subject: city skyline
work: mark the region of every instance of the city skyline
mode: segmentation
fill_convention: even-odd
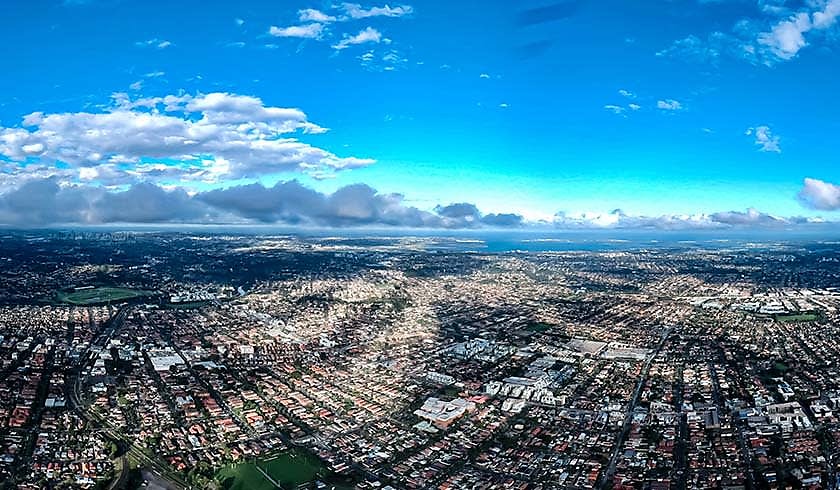
[[[838,100],[830,96],[837,73],[840,0],[797,2],[778,0],[646,2],[644,6],[580,1],[503,3],[463,2],[456,6],[442,2],[336,3],[319,1],[223,3],[92,0],[47,0],[9,3],[0,22],[1,49],[8,68],[0,87],[0,226],[131,223],[246,223],[328,227],[485,228],[634,228],[679,229],[747,227],[795,229],[838,220],[840,174],[831,135],[837,132]]]

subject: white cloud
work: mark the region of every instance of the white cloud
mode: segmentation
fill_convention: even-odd
[[[759,43],[769,47],[774,54],[782,59],[791,59],[803,48],[808,44],[803,34],[812,28],[810,17],[807,13],[799,13],[790,19],[779,23],[769,32],[760,34],[759,39]]]
[[[633,103],[632,103],[627,106],[631,109],[631,110],[636,111],[641,109],[641,106],[637,104]]]
[[[678,101],[673,99],[667,99],[663,100],[659,100],[656,107],[662,110],[673,111],[677,111],[683,108],[682,104]]]
[[[244,25],[245,21],[244,19],[240,18],[235,18],[234,21],[236,25],[240,26]]]
[[[745,132],[746,136],[755,136],[755,145],[759,146],[759,150],[763,152],[770,152],[781,153],[780,138],[772,133],[771,128],[765,125],[749,128]]]
[[[303,22],[307,22],[328,23],[336,21],[338,19],[334,16],[330,15],[316,9],[308,8],[307,9],[298,10],[299,21]]]
[[[617,92],[622,96],[631,99],[635,99],[636,95],[630,91],[623,89],[621,89]]]
[[[164,49],[175,45],[170,41],[166,40],[162,40],[155,38],[148,40],[135,42],[135,45],[139,47],[154,47],[158,49]]]
[[[42,153],[44,150],[44,145],[41,143],[35,143],[29,144],[22,145],[21,150],[22,148],[23,153],[30,155],[36,155]]]
[[[144,84],[142,80],[139,80],[129,85],[129,88],[134,91],[138,91],[142,89]]]
[[[361,65],[367,69],[373,71],[395,71],[401,69],[407,64],[408,60],[400,51],[391,48],[380,55],[373,48],[356,57]]]
[[[321,37],[323,30],[323,25],[319,23],[313,23],[304,25],[284,27],[271,26],[269,30],[269,34],[276,37],[309,38],[316,39]]]
[[[604,106],[604,109],[614,113],[615,114],[622,114],[625,112],[625,108],[617,105],[616,105],[609,104]]]
[[[702,40],[698,37],[694,35],[690,35],[682,39],[676,40],[669,47],[657,52],[655,56],[662,57],[670,57],[685,61],[711,63],[716,63],[719,59],[722,53],[726,51],[730,40],[729,36],[719,32],[715,32],[709,36],[706,40]]]
[[[381,7],[363,8],[360,4],[348,3],[343,3],[341,7],[345,14],[352,19],[359,19],[382,16],[389,17],[401,17],[413,13],[413,8],[408,5],[404,5],[391,7],[387,4]]]
[[[830,0],[817,3],[822,8],[812,11],[802,11],[797,13],[785,20],[779,22],[768,32],[761,33],[757,39],[760,44],[767,47],[778,59],[787,60],[794,58],[798,52],[809,44],[804,36],[812,31],[819,31],[833,27],[840,16],[840,0]]]
[[[820,180],[811,178],[805,178],[803,186],[798,195],[800,202],[807,207],[814,209],[825,210],[831,211],[840,209],[840,186]]]
[[[838,17],[840,17],[840,1],[836,0],[830,0],[825,5],[823,10],[814,12],[812,16],[812,22],[815,29],[826,29],[833,26],[836,22]]]
[[[479,76],[479,78],[485,79],[489,79],[490,77],[490,75],[486,73],[481,73]]]
[[[378,43],[382,41],[382,36],[379,31],[371,27],[367,27],[354,36],[346,36],[340,41],[331,47],[337,50],[342,50],[347,48],[352,45],[356,45],[368,43]]]
[[[812,220],[796,217],[787,218],[779,217],[764,213],[752,208],[742,211],[728,211],[708,214],[704,213],[688,214],[666,214],[658,216],[630,215],[619,209],[608,212],[582,212],[572,213],[558,212],[553,219],[553,224],[559,228],[580,228],[591,229],[595,228],[620,229],[655,229],[666,230],[705,229],[743,227],[753,228],[758,227],[774,227],[797,224],[804,224],[812,222]]]
[[[99,176],[99,171],[94,167],[83,167],[79,169],[79,176],[80,180],[87,181],[91,181],[97,179]]]
[[[730,32],[715,31],[702,38],[692,35],[674,42],[671,46],[656,53],[659,56],[667,56],[689,61],[717,64],[723,55],[753,63],[771,66],[779,62],[794,59],[801,50],[820,39],[820,32],[833,28],[840,16],[840,0],[809,0],[797,3],[805,6],[797,11],[792,10],[792,2],[786,3],[782,0],[764,0],[759,3],[764,16],[757,18],[744,18],[737,22]],[[822,38],[836,39],[836,32],[829,35],[823,34]]]
[[[225,93],[213,93],[204,95],[180,95],[132,100],[125,94],[116,94],[110,112],[94,113],[87,112],[46,114],[38,112],[27,115],[19,127],[0,127],[0,156],[18,163],[34,159],[45,164],[61,162],[75,168],[92,167],[103,168],[121,162],[128,169],[114,173],[113,178],[160,178],[213,181],[225,178],[251,177],[286,171],[329,173],[373,164],[373,160],[353,157],[339,157],[330,152],[299,141],[295,136],[299,134],[319,134],[328,130],[309,121],[300,109],[266,106],[259,98]],[[147,163],[149,159],[168,163],[155,166]],[[223,169],[218,162],[225,162]]]

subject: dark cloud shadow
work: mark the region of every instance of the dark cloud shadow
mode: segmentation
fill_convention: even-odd
[[[582,3],[580,0],[566,0],[568,1],[559,2],[548,5],[522,10],[517,14],[515,22],[519,26],[528,26],[552,22],[573,16],[579,9]]]

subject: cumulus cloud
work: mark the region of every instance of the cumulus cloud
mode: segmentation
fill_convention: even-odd
[[[771,30],[760,34],[758,40],[760,44],[767,47],[777,57],[783,60],[788,60],[794,58],[798,52],[809,44],[805,35],[812,31],[819,31],[827,29],[835,25],[840,14],[840,0],[827,0],[829,1],[816,3],[816,5],[821,5],[816,10],[799,12],[773,26]]]
[[[407,16],[413,13],[413,7],[407,5],[389,6],[391,5],[365,7],[360,4],[346,2],[339,5],[334,5],[326,11],[313,8],[298,9],[298,19],[302,24],[285,27],[271,26],[269,30],[269,34],[276,37],[314,39],[322,39],[330,37],[326,27],[334,23],[353,21],[378,17],[389,17],[394,18]],[[341,50],[357,44],[387,42],[389,39],[384,39],[379,31],[371,27],[367,27],[355,35],[346,34],[337,42],[332,45],[333,49]]]
[[[663,100],[659,100],[656,107],[662,110],[672,111],[676,111],[681,110],[683,106],[679,101],[672,99],[667,99]]]
[[[760,151],[765,152],[770,152],[781,153],[780,137],[773,134],[771,128],[765,125],[749,128],[745,131],[745,135],[755,137],[754,143],[758,146]]]
[[[387,4],[381,7],[377,7],[363,8],[360,4],[350,3],[344,3],[340,6],[348,18],[355,19],[361,19],[373,17],[401,17],[413,13],[413,8],[408,5],[404,5],[391,7]]]
[[[500,228],[514,228],[523,226],[524,222],[523,216],[515,213],[493,213],[482,216],[481,220],[483,224],[489,227]]]
[[[437,213],[443,217],[455,219],[464,219],[468,221],[478,220],[480,217],[480,213],[478,209],[474,204],[468,203],[455,203],[444,206],[438,206],[436,209]]]
[[[323,24],[317,23],[311,23],[309,24],[285,27],[270,26],[269,34],[276,37],[304,38],[315,39],[320,38],[324,28]]]
[[[437,206],[435,209],[436,214],[441,218],[443,227],[452,228],[471,228],[480,227],[503,228],[518,227],[524,224],[524,219],[521,215],[513,213],[483,214],[473,203],[454,203],[444,206]]]
[[[135,184],[121,191],[112,191],[96,186],[69,184],[61,185],[56,177],[29,180],[15,189],[0,195],[0,224],[26,226],[40,226],[54,224],[150,223],[178,222],[207,223],[219,212],[192,198],[181,188],[167,190],[155,184],[145,183]]]
[[[811,178],[805,178],[802,188],[798,194],[799,201],[805,206],[812,209],[832,211],[840,209],[840,186],[820,180]]]
[[[342,50],[354,45],[369,43],[380,43],[382,40],[382,36],[379,31],[371,27],[367,27],[359,32],[358,34],[351,36],[346,36],[340,41],[331,47],[337,50]]]
[[[307,22],[328,23],[336,21],[338,19],[335,16],[327,14],[319,10],[311,8],[303,9],[298,11],[298,17],[301,22]]]
[[[745,212],[737,211],[721,212],[715,213],[710,216],[711,221],[718,223],[730,225],[772,225],[787,224],[789,220],[773,216],[759,211],[754,208],[748,208]]]
[[[0,223],[7,224],[83,223],[90,221],[90,200],[93,198],[92,194],[99,194],[103,191],[90,189],[86,192],[77,188],[60,186],[57,177],[27,181],[15,189],[0,195]]]
[[[812,26],[809,14],[805,13],[799,13],[790,19],[779,23],[769,32],[762,33],[759,37],[759,42],[764,45],[769,47],[774,54],[780,58],[785,59],[789,59],[795,56],[799,50],[806,46],[807,42],[804,37],[804,33],[810,30]]]
[[[94,200],[91,206],[92,210],[88,217],[90,221],[100,223],[150,223],[173,222],[206,222],[210,214],[205,206],[191,198],[185,190],[178,188],[168,191],[157,185],[149,183],[138,183],[123,191],[102,193],[99,199]]]
[[[133,99],[124,94],[116,94],[114,106],[107,112],[94,113],[88,112],[48,114],[37,112],[25,116],[20,127],[0,127],[0,156],[16,162],[38,161],[44,163],[61,163],[76,168],[121,165],[125,172],[147,172],[155,169],[148,160],[157,160],[172,177],[188,180],[216,181],[223,178],[253,177],[283,171],[329,174],[337,171],[370,165],[374,160],[352,157],[342,157],[300,141],[295,135],[324,133],[327,129],[308,121],[306,114],[299,109],[266,106],[260,98],[226,93],[171,95],[166,97]]]

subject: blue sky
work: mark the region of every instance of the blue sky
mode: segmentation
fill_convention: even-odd
[[[664,217],[667,224],[793,223],[792,217],[833,220],[840,203],[840,170],[834,136],[840,128],[840,98],[834,97],[840,64],[840,0],[767,0],[442,2],[374,3],[243,1],[30,0],[5,2],[0,20],[0,56],[6,67],[0,88],[0,223],[110,220],[100,207],[115,194],[134,192],[149,210],[144,216],[118,215],[121,221],[277,221],[313,224],[402,224],[403,215],[420,216],[423,226],[476,226],[487,215],[517,215],[516,223],[627,225]],[[318,212],[290,211],[286,194],[264,201],[242,186],[254,183],[281,193],[275,184],[292,180],[320,197]],[[340,204],[336,192],[359,183],[381,204]],[[205,193],[231,188],[236,202],[193,209]],[[448,216],[445,207],[455,202],[475,205],[469,213]],[[190,207],[191,214],[159,212],[177,201]],[[41,206],[24,198],[34,195],[47,198]],[[80,208],[66,215],[68,201]]]

